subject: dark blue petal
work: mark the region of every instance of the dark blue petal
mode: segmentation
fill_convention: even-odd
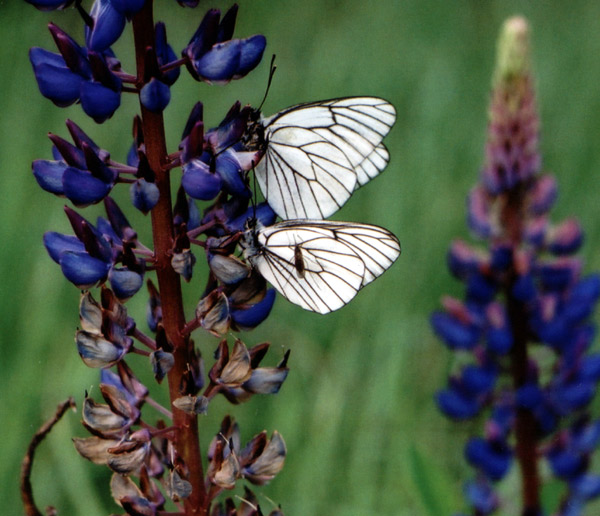
[[[111,117],[120,104],[120,93],[108,88],[97,82],[84,82],[81,87],[81,102],[84,112],[98,123],[101,123]]]
[[[503,244],[495,245],[492,251],[491,256],[491,260],[490,264],[493,269],[498,272],[503,272],[512,264],[513,260],[513,250],[512,246]]]
[[[564,263],[558,262],[553,262],[537,265],[535,272],[539,277],[544,288],[550,291],[562,291],[570,285],[575,277],[577,271],[574,262],[569,261]]]
[[[171,46],[167,42],[165,24],[161,22],[156,24],[155,31],[156,52],[158,64],[162,67],[172,62],[177,60],[177,57]],[[176,67],[163,74],[163,80],[169,85],[174,85],[180,74],[180,67]]]
[[[62,254],[59,261],[63,273],[67,279],[81,289],[86,289],[105,279],[110,265],[84,252],[66,252]]]
[[[109,273],[108,276],[112,289],[119,300],[127,300],[140,290],[143,284],[143,275],[125,268],[120,269],[112,268]]]
[[[582,379],[587,381],[598,382],[600,379],[600,353],[595,353],[584,357],[580,365],[579,374]]]
[[[110,223],[107,219],[102,217],[98,217],[96,226],[98,231],[106,240],[110,241],[114,244],[122,244],[122,239],[115,231]]]
[[[59,107],[65,107],[70,105],[79,99],[81,86],[84,80],[81,76],[68,69],[63,59],[60,55],[52,53],[40,48],[32,48],[29,53],[30,60],[32,64],[34,73],[41,93]]]
[[[241,53],[239,63],[234,78],[237,79],[243,77],[256,67],[261,61],[266,45],[266,38],[262,35],[255,35],[241,41]]]
[[[513,345],[513,341],[514,341],[512,332],[507,328],[489,328],[486,333],[486,340],[488,349],[493,352],[498,354],[503,355],[509,352]]]
[[[227,223],[227,228],[232,232],[245,230],[247,221],[254,217],[265,227],[273,225],[277,216],[270,206],[266,203],[262,202],[255,207],[250,207],[241,215],[233,219]]]
[[[226,42],[216,44],[198,60],[194,60],[192,64],[197,74],[203,79],[207,81],[222,82],[227,82],[233,78],[237,71],[240,64],[241,50],[241,40],[231,40]]]
[[[56,195],[64,195],[63,184],[63,175],[67,167],[65,163],[61,161],[35,160],[32,164],[33,173],[40,187],[47,191]]]
[[[473,365],[468,365],[463,370],[461,376],[461,383],[467,393],[473,396],[477,396],[486,394],[493,389],[498,373],[490,368],[486,368]]]
[[[210,172],[208,165],[198,159],[194,159],[188,163],[183,167],[182,186],[188,195],[195,199],[202,200],[211,200],[215,198],[221,190],[222,186],[222,180],[220,175],[215,173]]]
[[[90,16],[94,19],[94,23],[93,27],[90,31],[86,26],[86,46],[91,50],[101,52],[109,48],[120,36],[126,24],[126,16],[114,8],[110,0],[95,0],[90,12]]]
[[[546,455],[555,476],[563,480],[572,479],[573,477],[582,473],[586,466],[586,459],[581,455],[575,454],[567,450],[553,449]]]
[[[155,206],[159,199],[159,190],[155,183],[149,183],[144,179],[142,178],[133,183],[130,188],[130,197],[133,205],[144,214],[146,214]]]
[[[62,255],[67,252],[76,252],[81,253],[85,252],[84,244],[76,237],[72,235],[66,235],[55,232],[46,232],[43,237],[43,241],[49,255],[58,264]]]
[[[536,295],[536,290],[534,282],[530,274],[526,274],[518,277],[518,278],[513,285],[512,291],[512,295],[519,301],[526,303],[530,302],[534,300]]]
[[[162,82],[154,78],[152,78],[140,91],[140,100],[143,106],[153,112],[162,112],[170,102],[171,95],[169,86]]]
[[[192,230],[201,225],[201,215],[196,204],[192,198],[188,198],[188,217],[187,226],[188,230]]]
[[[231,318],[241,330],[254,328],[264,321],[269,315],[275,301],[276,293],[274,289],[268,289],[263,299],[257,303],[252,305],[245,309],[235,309],[231,310]]]
[[[25,0],[29,3],[41,11],[48,11],[57,9],[61,9],[67,6],[73,2],[73,0]]]
[[[493,299],[497,290],[497,286],[488,279],[480,274],[473,274],[469,276],[467,283],[467,294],[468,298],[483,303],[488,303]]]
[[[73,167],[68,167],[65,171],[63,177],[63,183],[64,193],[68,199],[72,201],[75,206],[82,207],[99,202],[106,197],[112,188],[112,184],[108,184],[97,178],[87,171],[77,169]]]
[[[112,5],[114,9],[128,17],[130,17],[137,12],[142,9],[144,5],[146,0],[109,0]]]
[[[431,315],[431,324],[435,332],[446,344],[451,349],[471,349],[476,345],[479,339],[480,333],[479,329],[473,325],[470,325],[462,322],[449,314],[442,312],[437,312]]]
[[[528,383],[519,388],[516,393],[516,401],[519,406],[530,410],[542,404],[544,400],[544,396],[542,391],[538,385],[532,383]]]
[[[481,469],[489,479],[496,481],[502,479],[508,471],[510,467],[512,459],[512,454],[508,446],[502,443],[491,443],[482,438],[477,437],[470,439],[465,448],[465,455],[469,463],[475,467]]]
[[[458,420],[462,420],[471,418],[478,414],[481,408],[479,403],[474,398],[468,397],[455,389],[445,389],[437,393],[436,399],[439,409],[448,417]]]
[[[228,150],[219,154],[216,159],[216,171],[221,177],[225,188],[230,194],[246,198],[250,198],[251,192],[244,179],[244,174],[241,166],[235,155],[234,151],[228,149]]]

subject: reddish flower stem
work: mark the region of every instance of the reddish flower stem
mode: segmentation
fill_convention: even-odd
[[[168,158],[166,147],[163,118],[161,113],[153,113],[141,106],[143,132],[147,158],[150,166],[155,174],[160,196],[158,203],[151,211],[157,277],[162,306],[162,321],[168,339],[174,348],[174,365],[168,375],[169,390],[171,403],[181,395],[180,388],[182,378],[190,361],[191,345],[189,338],[183,335],[182,330],[185,324],[180,278],[171,266],[171,253],[174,233],[169,172],[164,166]],[[202,462],[199,444],[199,436],[196,416],[191,416],[172,406],[174,426],[178,429],[175,441],[177,451],[184,461],[189,471],[188,479],[193,487],[192,493],[184,502],[185,516],[206,515],[208,502],[205,488]],[[144,61],[147,48],[154,46],[153,1],[147,1],[142,9],[133,17],[133,24],[138,81],[136,86],[141,87],[144,76]]]
[[[531,411],[524,408],[517,408],[515,425],[516,455],[521,470],[523,506],[522,516],[534,516],[540,514],[540,480],[538,468],[537,439],[537,427],[535,419]],[[514,277],[508,284],[506,291],[507,307],[508,315],[514,338],[513,346],[511,352],[511,373],[515,392],[529,380],[528,369],[529,365],[528,348],[529,335],[526,310],[522,303],[513,297],[511,292],[514,281]],[[502,210],[502,223],[509,238],[516,250],[522,240],[523,200],[522,185],[508,194],[507,201]]]

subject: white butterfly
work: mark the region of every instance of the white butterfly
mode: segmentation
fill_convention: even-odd
[[[374,97],[349,97],[302,104],[290,107],[268,118],[259,118],[257,122],[251,123],[247,137],[252,145],[266,152],[255,168],[256,178],[267,201],[281,219],[323,219],[333,214],[346,202],[356,188],[363,185],[382,171],[389,161],[389,154],[382,141],[394,123],[396,116],[394,107],[385,100]]]
[[[365,224],[317,220],[288,220],[266,227],[251,219],[240,242],[244,256],[256,270],[287,299],[305,309],[323,314],[339,309],[350,301],[360,289],[382,274],[400,255],[400,243],[392,233],[380,227]]]

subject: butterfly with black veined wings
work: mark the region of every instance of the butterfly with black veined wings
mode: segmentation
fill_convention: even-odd
[[[348,97],[295,105],[264,119],[257,110],[250,124],[246,136],[246,148],[264,150],[264,155],[255,168],[255,176],[267,201],[281,219],[324,219],[336,212],[348,199],[356,188],[363,185],[382,171],[389,161],[389,154],[382,141],[394,124],[396,117],[395,109],[388,101],[374,97]]]
[[[350,301],[360,289],[382,274],[398,257],[401,251],[399,241],[391,232],[378,226],[356,223],[316,220],[288,220],[266,227],[250,218],[247,229],[240,241],[244,256],[257,271],[287,299],[305,309],[323,314],[339,309]]]

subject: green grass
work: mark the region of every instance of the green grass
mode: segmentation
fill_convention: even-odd
[[[577,214],[588,236],[583,252],[587,270],[600,269],[598,203],[600,188],[600,4],[593,1],[550,2],[413,0],[400,2],[255,0],[241,3],[236,35],[266,34],[269,54],[277,53],[278,70],[264,110],[267,115],[294,103],[347,95],[377,95],[389,99],[398,109],[398,121],[386,141],[392,160],[384,174],[357,193],[335,218],[381,224],[398,234],[404,251],[397,264],[344,309],[325,317],[307,313],[279,298],[268,322],[243,337],[248,344],[271,341],[271,363],[275,363],[286,348],[292,348],[289,377],[278,396],[258,398],[231,410],[239,422],[245,441],[263,429],[281,431],[289,453],[283,473],[261,492],[282,505],[288,515],[448,515],[462,508],[461,481],[469,472],[462,459],[462,444],[477,424],[452,425],[437,413],[431,395],[444,384],[453,357],[432,337],[427,318],[443,294],[461,295],[461,288],[445,270],[445,252],[453,237],[469,238],[465,225],[465,196],[477,178],[483,158],[487,105],[497,32],[505,17],[519,13],[530,19],[542,130],[543,165],[557,176],[561,191],[554,218]],[[49,131],[65,136],[64,118],[71,117],[119,160],[126,154],[135,102],[131,97],[113,119],[98,127],[75,106],[61,111],[39,96],[26,54],[30,46],[54,47],[44,25],[51,20],[76,35],[79,25],[74,12],[44,14],[15,0],[0,3],[0,156],[2,295],[0,299],[0,414],[3,428],[0,449],[0,506],[4,515],[21,514],[17,483],[20,462],[30,436],[61,400],[72,394],[81,403],[84,390],[98,384],[97,372],[84,367],[72,342],[77,320],[78,291],[65,281],[42,247],[41,236],[47,230],[68,231],[61,200],[39,190],[29,170],[32,159],[50,157]],[[94,516],[119,511],[108,495],[109,471],[78,458],[69,437],[86,435],[76,414],[68,414],[42,446],[34,468],[34,486],[40,505],[54,504],[62,514]],[[174,151],[189,109],[198,99],[204,102],[207,125],[217,124],[234,100],[257,105],[264,93],[269,59],[246,79],[221,88],[180,79],[166,114],[170,147]],[[176,50],[184,47],[201,16],[201,10],[181,10],[173,0],[160,0],[158,10]],[[204,447],[231,406],[219,399],[201,422]],[[203,286],[199,274],[185,290],[191,310]],[[199,333],[195,340],[209,358],[218,340]],[[130,70],[132,60],[123,54],[131,35],[127,35],[116,51]],[[518,497],[518,483],[512,477],[504,488],[510,498]],[[143,320],[144,303],[133,300],[128,309]],[[138,228],[145,222],[142,215],[130,217]],[[547,500],[557,499],[556,490],[546,489]],[[99,211],[90,207],[85,216],[93,219]],[[266,498],[260,498],[264,509],[272,507]]]

